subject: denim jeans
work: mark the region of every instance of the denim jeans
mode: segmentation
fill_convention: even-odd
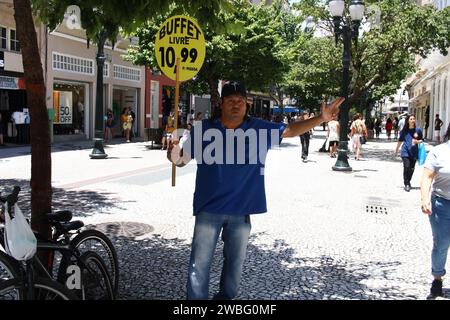
[[[222,231],[222,239],[224,243],[223,255],[224,259],[220,282],[220,288],[218,293],[214,298],[223,300],[236,298],[237,294],[247,249],[248,240],[251,228],[250,216],[240,216],[216,214],[211,214],[203,212],[196,215],[194,233],[191,254],[188,271],[187,296],[188,300],[204,300],[208,299],[210,273],[210,269],[215,249],[220,232]]]
[[[432,276],[440,277],[446,274],[445,265],[447,258],[448,250],[450,246],[450,201],[432,194],[431,200],[432,208],[432,213],[429,218],[431,225],[433,237],[432,262]]]

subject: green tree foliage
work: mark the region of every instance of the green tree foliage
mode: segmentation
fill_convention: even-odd
[[[350,103],[355,102],[364,92],[371,91],[374,98],[393,94],[405,77],[415,69],[414,58],[416,54],[426,56],[434,49],[438,49],[445,55],[450,43],[450,26],[449,9],[438,11],[432,6],[418,6],[415,1],[405,0],[381,0],[377,1],[365,0],[366,6],[376,5],[381,12],[380,26],[372,25],[369,31],[365,31],[358,40],[358,47],[352,46]],[[321,56],[315,62],[307,59],[305,63],[300,62],[290,81],[291,85],[298,84],[300,88],[306,88],[307,96],[315,97],[324,88],[328,88],[331,93],[338,94],[338,88],[334,74],[342,69],[341,64],[342,44],[334,45],[332,20],[323,1],[315,0],[304,0],[295,6],[301,13],[301,17],[313,16],[318,21],[321,29],[330,35],[319,40],[313,38],[309,40],[318,45],[299,44],[299,56],[310,57],[316,53]],[[309,87],[303,84],[308,81]],[[316,41],[323,42],[320,46]]]
[[[52,30],[63,21],[66,8],[70,5],[78,5],[81,10],[82,27],[86,30],[87,37],[97,42],[105,37],[114,43],[119,32],[128,33],[134,31],[136,27],[151,16],[160,14],[167,11],[175,1],[181,10],[194,13],[213,28],[221,28],[215,17],[215,12],[231,10],[228,0],[129,0],[125,1],[111,0],[14,0],[15,17],[19,39],[21,43],[23,64],[28,96],[28,102],[32,119],[31,126],[31,151],[32,155],[31,166],[31,185],[32,189],[31,200],[33,228],[39,232],[43,237],[47,236],[49,230],[45,214],[51,211],[51,160],[50,137],[45,100],[45,85],[32,13]]]
[[[177,3],[180,9],[200,17],[212,25],[216,26],[214,14],[222,10],[230,10],[231,8],[227,0],[151,0],[147,1],[141,0],[126,0],[128,1],[117,0],[32,0],[33,8],[36,15],[44,22],[49,25],[49,29],[54,29],[63,19],[66,8],[70,5],[76,5],[80,7],[81,11],[81,18],[82,26],[86,31],[88,38],[95,39],[102,31],[106,31],[107,37],[111,42],[115,42],[116,38],[120,32],[127,34],[133,32],[140,25],[150,17],[164,13],[169,11],[173,3]]]
[[[272,7],[250,5],[247,0],[231,0],[233,11],[221,10],[216,16],[217,24],[223,27],[220,29],[214,28],[201,17],[194,15],[205,34],[206,48],[206,58],[201,70],[195,78],[187,83],[192,93],[201,94],[207,86],[210,94],[212,104],[216,107],[219,99],[217,88],[218,80],[237,79],[245,82],[248,88],[254,90],[267,91],[268,85],[282,78],[283,70],[283,65],[278,54],[279,39],[277,33],[278,26],[272,15]],[[136,64],[143,64],[153,69],[157,69],[156,59],[154,55],[154,42],[157,31],[164,19],[183,9],[174,6],[166,14],[154,17],[138,28],[136,34],[139,38],[139,45],[129,49],[128,58]]]

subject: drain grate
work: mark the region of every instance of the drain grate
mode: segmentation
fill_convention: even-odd
[[[368,204],[367,206],[366,204],[366,213],[377,214],[383,214],[387,215],[388,213],[387,207],[376,205],[372,205]]]
[[[146,234],[150,233],[154,231],[154,227],[150,225],[142,223],[134,222],[108,222],[106,223],[102,223],[95,225],[89,225],[86,227],[96,229],[112,237],[126,237],[130,238],[142,236]]]

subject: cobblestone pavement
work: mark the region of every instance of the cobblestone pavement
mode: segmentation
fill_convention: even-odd
[[[413,188],[410,193],[403,191],[401,159],[393,157],[396,142],[371,141],[364,145],[361,161],[350,160],[353,171],[349,173],[331,171],[331,166],[336,162],[325,153],[316,152],[324,141],[324,132],[318,130],[311,142],[309,162],[301,163],[299,138],[285,139],[281,149],[270,151],[265,172],[268,214],[252,216],[252,231],[238,299],[426,299],[431,281],[430,271],[431,233],[427,217],[421,213],[419,184],[422,168],[417,166],[412,182]],[[165,159],[165,152],[146,149],[146,143],[140,143],[111,145],[106,148],[109,158],[104,160],[91,160],[88,156],[89,150],[78,147],[73,150],[61,150],[52,154],[53,167],[54,207],[72,209],[78,218],[109,235],[117,248],[121,268],[120,299],[185,299],[185,287],[194,219],[192,215],[192,199],[195,177],[195,164],[177,170],[177,187],[170,187],[170,168]],[[24,190],[20,205],[25,209],[29,208],[29,194],[30,156],[23,153],[16,156],[0,157],[0,186],[21,185]],[[218,287],[222,260],[222,244],[218,245],[212,267],[210,293],[212,297]]]

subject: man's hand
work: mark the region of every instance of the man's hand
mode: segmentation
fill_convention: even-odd
[[[339,113],[339,109],[340,105],[344,102],[345,98],[344,97],[340,97],[332,102],[331,103],[329,107],[327,107],[325,99],[324,98],[322,102],[321,113],[322,120],[325,122],[332,120],[333,116],[337,115]]]
[[[179,159],[180,159],[180,155],[181,149],[179,145],[179,141],[170,139],[168,142],[167,155],[167,159],[173,163],[176,164]]]
[[[431,205],[430,201],[422,201],[422,203],[421,208],[423,213],[429,215],[433,214],[432,213]]]

